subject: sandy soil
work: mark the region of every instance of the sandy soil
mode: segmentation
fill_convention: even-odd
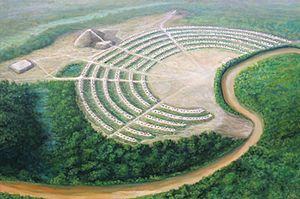
[[[33,82],[41,80],[45,80],[50,75],[48,74],[54,75],[57,71],[61,69],[68,64],[72,62],[81,61],[90,61],[92,56],[96,53],[102,52],[101,51],[89,48],[75,48],[73,44],[77,38],[84,30],[68,34],[62,36],[50,46],[33,52],[25,56],[23,56],[10,60],[6,62],[0,63],[0,80],[4,80],[4,79],[17,81],[18,82]],[[124,39],[131,35],[135,33],[141,32],[145,30],[150,30],[158,27],[165,14],[157,15],[142,17],[134,18],[123,23],[118,24],[114,25],[106,26],[92,27],[101,30],[113,30],[117,31],[117,36],[122,39]],[[23,74],[17,74],[7,68],[9,65],[23,59],[29,59],[35,62],[37,66],[27,72]],[[179,19],[182,16],[178,16],[173,19]],[[172,20],[167,23],[172,24]]]
[[[222,82],[223,93],[226,101],[230,106],[251,120],[254,124],[254,128],[250,137],[242,146],[234,151],[230,154],[223,157],[209,165],[192,172],[179,176],[166,179],[161,181],[149,183],[129,185],[124,185],[101,187],[57,187],[46,185],[42,185],[21,183],[13,182],[15,183],[2,182],[0,185],[0,191],[16,194],[37,196],[38,197],[61,199],[72,198],[72,199],[97,198],[109,199],[112,198],[131,198],[149,194],[159,193],[178,188],[185,184],[194,184],[203,178],[212,174],[218,170],[228,165],[239,158],[245,153],[246,153],[251,146],[255,145],[259,140],[264,128],[263,118],[258,114],[248,110],[238,102],[234,92],[234,79],[241,71],[260,60],[279,54],[290,53],[300,53],[299,49],[288,48],[286,49],[281,49],[261,54],[246,61],[241,63],[225,73]]]
[[[176,135],[185,136],[189,136],[192,134],[198,134],[206,130],[211,130],[230,136],[245,138],[249,136],[253,127],[251,122],[245,119],[234,116],[227,113],[216,103],[214,93],[214,81],[215,73],[222,63],[226,62],[231,59],[239,55],[232,52],[219,49],[204,49],[190,52],[188,56],[184,53],[178,54],[168,58],[161,63],[156,65],[149,72],[162,75],[161,77],[151,76],[149,86],[154,95],[162,99],[166,98],[183,87],[189,86],[181,92],[165,101],[165,103],[178,107],[189,108],[195,108],[202,107],[214,114],[215,118],[208,122],[193,126],[187,129],[183,132]],[[193,62],[189,56],[192,56]]]
[[[0,79],[5,79],[24,82],[32,82],[40,80],[43,80],[51,74],[54,74],[69,63],[81,60],[86,60],[88,57],[93,55],[96,51],[86,48],[82,49],[78,49],[72,46],[76,38],[76,33],[72,34],[66,35],[61,37],[52,45],[43,49],[37,50],[33,52],[28,55],[17,58],[0,64]],[[29,71],[22,74],[17,74],[7,68],[12,63],[24,59],[29,59],[36,63],[36,67],[35,67]]]

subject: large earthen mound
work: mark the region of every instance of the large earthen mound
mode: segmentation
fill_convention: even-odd
[[[76,46],[74,47],[82,48],[89,47],[96,48],[100,45],[98,44],[107,44],[109,43],[111,45],[102,45],[101,49],[103,49],[103,46],[105,46],[105,48],[109,48],[111,46],[116,44],[120,42],[120,39],[116,37],[116,31],[109,30],[103,31],[103,32],[96,29],[88,29],[82,33],[76,40],[74,44]]]
[[[79,36],[76,40],[74,45],[79,48],[89,47],[93,47],[97,42],[102,42],[105,40],[103,39],[104,35],[105,34],[100,31],[91,29],[88,29]]]

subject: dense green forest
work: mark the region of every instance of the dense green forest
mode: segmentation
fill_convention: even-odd
[[[38,199],[38,198],[27,196],[13,195],[12,194],[0,193],[0,199]]]
[[[94,131],[90,124],[85,119],[76,102],[76,94],[74,82],[48,82],[30,86],[31,92],[36,93],[37,100],[32,99],[31,104],[35,102],[35,108],[23,106],[23,103],[27,102],[23,95],[16,95],[23,100],[12,103],[13,99],[8,93],[14,93],[13,89],[22,91],[23,86],[5,83],[1,88],[5,88],[7,92],[3,91],[1,92],[3,108],[10,107],[16,107],[8,112],[7,115],[14,114],[23,119],[23,114],[18,112],[18,107],[22,106],[22,109],[29,108],[29,113],[35,110],[39,116],[37,120],[25,122],[19,122],[19,129],[23,129],[22,134],[32,133],[34,132],[38,135],[32,138],[28,136],[28,141],[35,142],[41,142],[40,136],[46,133],[47,139],[39,150],[33,150],[32,146],[29,151],[33,151],[39,154],[39,159],[34,159],[30,161],[34,166],[20,170],[12,170],[8,172],[7,167],[14,167],[19,164],[27,165],[27,162],[9,162],[1,161],[0,168],[0,175],[2,179],[21,180],[59,184],[101,184],[120,183],[124,181],[129,181],[134,182],[159,179],[169,175],[174,175],[192,168],[202,166],[227,153],[241,144],[244,140],[237,140],[230,138],[226,138],[214,133],[206,133],[188,138],[181,139],[177,142],[168,140],[163,142],[156,142],[152,145],[139,145],[135,146],[123,145],[111,139],[106,139],[100,134]],[[23,147],[23,142],[26,142],[27,137],[22,140],[12,140],[20,146],[18,147]],[[4,113],[2,119],[4,124],[9,123],[10,119]],[[11,131],[15,130],[13,126],[4,125],[5,131]],[[5,146],[1,144],[1,149]]]
[[[265,121],[265,129],[261,139],[257,146],[253,147],[241,158],[226,168],[219,171],[196,184],[154,196],[144,197],[147,198],[192,198],[226,198],[230,199],[241,198],[249,198],[295,199],[300,198],[300,166],[300,133],[299,119],[300,111],[300,80],[300,54],[287,54],[270,58],[262,61],[250,68],[240,74],[236,80],[236,85],[235,90],[239,100],[248,107],[256,112],[261,113]]]
[[[0,174],[9,175],[12,173],[22,179],[28,175],[28,173],[34,169],[40,157],[38,151],[45,139],[45,134],[42,133],[42,128],[38,121],[38,116],[34,110],[35,108],[35,102],[37,98],[36,94],[31,90],[29,85],[19,85],[5,81],[0,83],[0,166]]]
[[[56,77],[76,77],[80,76],[81,71],[83,67],[84,67],[86,63],[82,62],[78,62],[80,63],[73,63],[69,64],[66,66],[61,70],[57,72]]]
[[[232,67],[246,60],[262,53],[282,48],[289,48],[287,47],[295,48],[299,48],[298,44],[289,44],[287,45],[279,46],[262,50],[258,51],[255,51],[251,53],[245,54],[236,58],[234,58],[230,60],[217,69],[214,80],[214,90],[216,102],[220,105],[223,109],[232,114],[241,116],[241,115],[229,106],[225,101],[223,96],[222,87],[222,78],[226,71],[230,69]]]

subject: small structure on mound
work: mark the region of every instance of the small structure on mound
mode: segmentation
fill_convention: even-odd
[[[101,41],[103,42],[98,42],[95,44],[95,48],[98,49],[103,50],[108,48],[112,46],[113,45],[112,41]]]
[[[34,63],[32,61],[28,60],[23,60],[16,62],[9,66],[9,68],[16,72],[16,73],[20,74],[25,72],[29,70],[34,67]]]
[[[104,40],[106,41],[110,40],[108,41],[112,41],[113,45],[117,44],[121,42],[121,39],[117,37],[117,35],[118,31],[116,30],[105,30],[102,32],[106,35],[104,35]]]
[[[117,34],[113,31],[108,31],[102,32],[98,30],[94,29],[89,29],[85,31],[76,39],[74,46],[80,48],[90,47],[94,48],[101,49],[101,50],[106,49],[116,44],[120,40],[114,35]]]

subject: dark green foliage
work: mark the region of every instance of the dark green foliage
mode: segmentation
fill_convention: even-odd
[[[69,64],[66,66],[55,75],[58,77],[78,77],[80,74],[83,67],[84,67],[86,63],[82,62],[78,63],[73,63]]]
[[[20,178],[25,178],[30,170],[36,167],[36,163],[38,160],[38,155],[37,151],[40,147],[43,141],[43,136],[41,126],[37,119],[38,116],[35,111],[35,101],[37,100],[37,96],[31,90],[28,85],[19,85],[5,81],[0,83],[0,175],[9,175],[13,172],[14,176],[18,174]]]
[[[204,165],[229,152],[241,144],[243,140],[236,140],[229,138],[224,138],[217,134],[213,133],[199,135],[177,141],[156,142],[152,146],[146,145],[139,145],[135,146],[123,145],[111,139],[106,139],[100,134],[94,131],[77,106],[75,87],[73,82],[50,82],[31,86],[32,91],[37,93],[38,99],[35,105],[37,110],[40,114],[39,122],[43,125],[43,130],[47,132],[48,138],[41,149],[34,151],[40,154],[38,168],[33,167],[31,172],[23,171],[6,172],[4,165],[0,164],[2,179],[17,179],[56,184],[103,184],[120,183],[126,181],[135,182],[159,179],[167,176],[186,171],[195,167]],[[22,86],[12,84],[17,88]],[[29,133],[25,128],[24,133]],[[11,101],[11,96],[7,98]],[[14,161],[10,164],[14,165]]]
[[[1,193],[0,194],[0,199],[38,199],[38,198],[27,196],[22,196],[13,194]]]
[[[152,146],[144,145],[139,145],[134,147],[120,144],[110,139],[106,139],[92,129],[78,108],[75,101],[76,95],[73,82],[57,82],[50,85],[52,91],[49,96],[48,105],[49,109],[48,112],[50,116],[52,133],[55,134],[55,150],[52,158],[55,162],[55,170],[52,171],[53,175],[51,183],[59,184],[63,183],[72,184],[83,183],[98,184],[102,184],[107,181],[139,181],[144,178],[149,179],[155,179],[155,176],[163,176],[172,174],[176,172],[181,172],[193,166],[202,165],[228,152],[240,144],[241,140],[235,140],[228,138],[223,138],[215,133],[205,134],[187,139],[181,139],[177,143],[173,141],[157,142]]]
[[[261,139],[257,146],[253,147],[241,158],[226,168],[203,180],[192,186],[184,186],[178,190],[175,190],[148,198],[187,198],[191,199],[202,198],[233,199],[244,198],[263,199],[267,198],[282,199],[296,199],[300,198],[300,149],[299,145],[300,141],[300,128],[299,124],[300,108],[300,80],[300,54],[288,54],[274,57],[260,62],[256,65],[241,73],[236,82],[237,84],[235,89],[239,100],[244,104],[257,112],[262,114],[265,121],[265,129]]]
[[[216,102],[225,110],[232,114],[239,115],[239,113],[238,113],[229,106],[225,101],[223,96],[221,84],[222,84],[222,78],[226,71],[232,67],[246,60],[259,54],[277,49],[289,47],[293,47],[297,48],[297,45],[283,45],[285,46],[280,46],[263,50],[259,51],[255,51],[255,52],[243,55],[239,57],[233,59],[229,61],[222,65],[222,67],[218,68],[218,69],[215,76],[214,83],[214,89]]]

